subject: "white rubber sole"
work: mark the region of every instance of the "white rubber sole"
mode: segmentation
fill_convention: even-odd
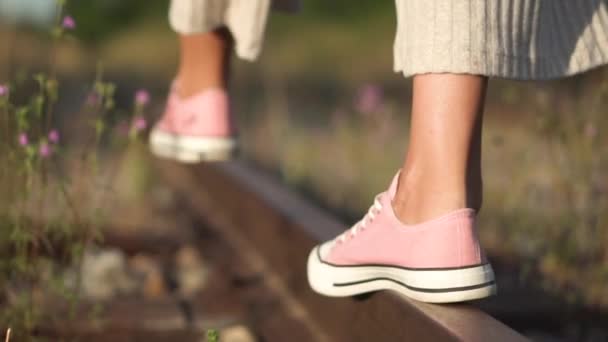
[[[497,290],[495,282],[494,273],[490,264],[486,264],[461,268],[415,269],[377,265],[363,265],[349,266],[333,265],[322,260],[318,245],[310,253],[307,266],[309,284],[314,291],[323,295],[335,297],[351,296],[381,290],[392,290],[407,297],[423,302],[436,303],[445,303],[466,301],[488,297],[496,294]]]
[[[195,163],[207,161],[222,161],[232,159],[236,151],[237,144],[235,138],[211,137],[200,137],[176,135],[164,132],[154,128],[150,134],[149,141],[150,149],[153,154],[160,157],[173,159],[186,163]]]

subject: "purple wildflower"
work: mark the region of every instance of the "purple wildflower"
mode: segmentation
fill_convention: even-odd
[[[587,123],[584,128],[584,133],[586,136],[590,138],[594,138],[597,134],[597,129],[595,125],[591,123]]]
[[[138,132],[142,131],[147,127],[147,123],[144,117],[140,116],[139,116],[135,118],[133,122],[133,128]]]
[[[148,91],[144,89],[141,89],[137,91],[135,95],[135,102],[137,105],[144,106],[148,104],[150,100],[150,96]]]
[[[355,107],[357,111],[364,114],[368,114],[379,110],[382,105],[383,101],[383,91],[381,87],[377,85],[373,84],[368,84],[363,86],[359,89],[355,103]]]
[[[59,133],[56,129],[52,129],[48,134],[48,138],[50,142],[55,144],[59,143],[60,138],[60,134]]]
[[[41,157],[46,158],[50,156],[52,152],[51,146],[45,141],[42,141],[39,147],[39,153]]]
[[[85,102],[86,105],[91,107],[96,105],[99,104],[100,98],[98,94],[94,92],[92,92],[87,95]]]
[[[8,86],[4,84],[0,84],[0,96],[4,96],[8,94],[9,92],[9,88]]]
[[[28,145],[29,144],[29,140],[27,134],[25,133],[20,133],[18,137],[18,139],[19,145],[20,145],[24,147]]]
[[[62,27],[65,29],[71,30],[76,28],[76,23],[72,16],[65,16],[62,21]]]

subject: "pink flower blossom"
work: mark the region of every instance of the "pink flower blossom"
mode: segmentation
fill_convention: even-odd
[[[372,84],[368,84],[361,87],[358,92],[357,97],[355,101],[355,107],[358,112],[365,114],[369,114],[373,112],[378,111],[382,105],[384,96],[382,88],[378,85]]]
[[[8,94],[9,92],[9,88],[8,86],[4,84],[0,84],[0,96],[4,96]]]
[[[65,16],[62,21],[62,27],[66,29],[71,30],[76,28],[76,23],[72,16]]]
[[[20,133],[18,137],[18,139],[19,145],[20,145],[24,147],[28,145],[29,144],[29,140],[27,134],[25,133]]]
[[[55,144],[59,143],[60,138],[60,134],[59,133],[56,129],[52,129],[48,134],[48,138],[50,142]]]
[[[150,96],[148,91],[144,89],[141,89],[137,91],[135,95],[135,102],[137,105],[144,106],[148,104],[150,100]]]
[[[46,158],[50,156],[52,152],[51,146],[45,141],[44,141],[40,144],[39,149],[39,153],[42,158]]]
[[[584,128],[584,133],[587,137],[592,138],[594,138],[596,135],[597,137],[597,127],[592,123],[587,123]]]
[[[99,104],[100,98],[98,94],[94,92],[92,92],[88,94],[86,98],[85,103],[87,106],[91,106],[91,107],[96,105]]]
[[[147,123],[144,117],[140,116],[139,116],[135,118],[133,122],[133,128],[138,132],[145,130],[146,126],[147,128]]]

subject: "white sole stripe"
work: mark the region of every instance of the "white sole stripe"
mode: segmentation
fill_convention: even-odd
[[[195,163],[205,161],[221,161],[231,159],[237,150],[237,143],[235,139],[231,137],[205,137],[183,136],[167,133],[156,129],[151,132],[149,140],[150,148],[153,153],[160,157],[175,159],[187,163]]]
[[[341,265],[337,267],[322,260],[318,245],[310,253],[307,266],[309,283],[313,290],[324,295],[338,297],[351,296],[381,290],[391,290],[411,298],[426,302],[443,303],[465,301],[487,297],[496,293],[496,285],[493,271],[490,264],[484,264],[470,267],[456,268],[410,269],[397,266],[355,265]]]
[[[410,286],[397,280],[391,278],[381,277],[376,278],[372,278],[363,280],[344,283],[335,283],[332,285],[338,287],[356,285],[371,282],[384,280],[386,281],[390,281],[407,288],[413,291],[433,293],[450,292],[466,291],[490,286],[495,285],[495,281],[490,281],[482,284],[466,286],[462,287],[446,288],[421,288]]]

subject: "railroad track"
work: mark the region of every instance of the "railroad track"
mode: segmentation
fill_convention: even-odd
[[[320,241],[332,238],[346,229],[345,225],[286,189],[271,178],[239,161],[209,165],[186,166],[160,160],[157,164],[163,179],[184,198],[184,210],[193,214],[225,243],[224,255],[240,264],[246,275],[243,286],[249,295],[248,299],[258,311],[249,313],[249,319],[260,337],[266,341],[526,341],[525,337],[473,306],[466,304],[434,305],[413,301],[388,292],[381,292],[357,298],[338,299],[319,296],[309,289],[306,279],[306,260],[309,250]]]
[[[306,277],[306,259],[313,246],[344,231],[347,227],[332,216],[307,202],[268,176],[240,161],[226,163],[189,166],[158,160],[153,163],[160,174],[160,180],[172,191],[174,199],[169,215],[171,221],[179,222],[176,229],[164,229],[161,235],[151,234],[139,229],[132,230],[122,226],[107,230],[102,247],[117,248],[127,256],[146,255],[159,261],[163,269],[165,286],[170,290],[165,295],[151,298],[123,297],[104,303],[104,311],[100,319],[91,320],[87,314],[94,302],[83,303],[77,319],[41,327],[39,334],[52,340],[67,339],[122,342],[140,341],[153,342],[167,341],[200,342],[208,329],[226,329],[237,326],[246,326],[258,341],[300,342],[321,341],[523,341],[528,339],[470,304],[435,305],[413,301],[389,292],[380,292],[354,298],[330,298],[318,295],[309,288]],[[175,254],[185,246],[192,246],[199,251],[209,271],[203,290],[191,296],[181,295],[173,275]],[[152,224],[154,220],[149,218],[145,224]]]

